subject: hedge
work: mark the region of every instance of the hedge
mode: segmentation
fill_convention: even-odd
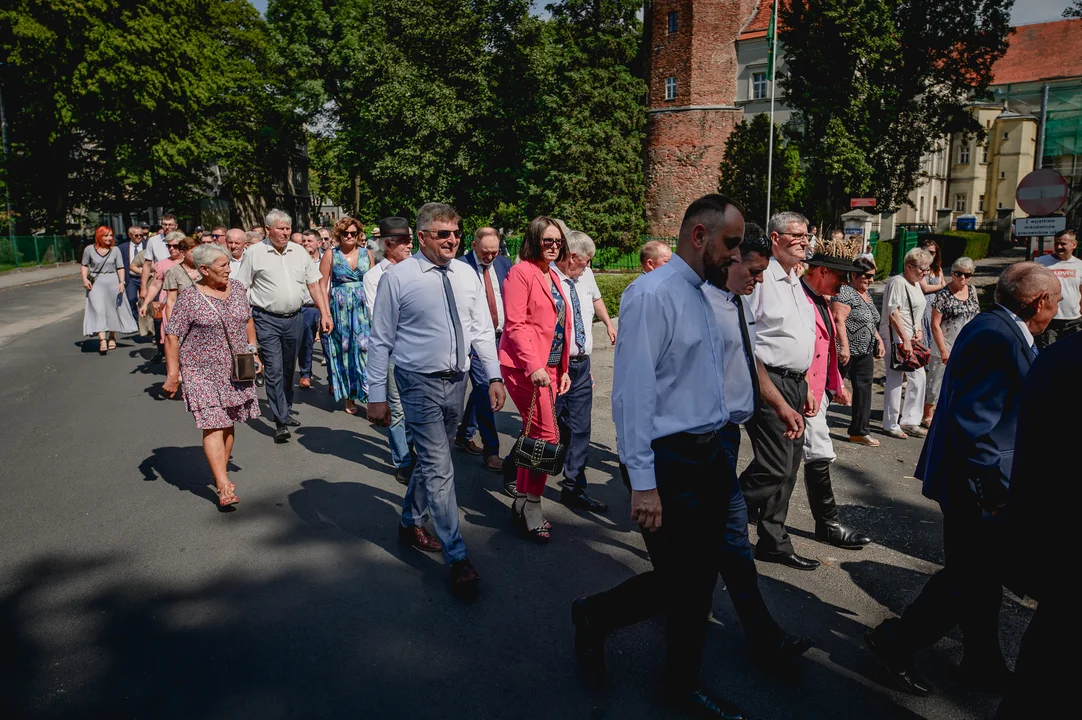
[[[975,261],[987,257],[989,250],[991,238],[990,233],[971,231],[950,231],[942,234],[935,234],[927,236],[936,240],[941,248],[943,268],[948,269],[958,257],[966,256]]]
[[[880,280],[885,279],[891,275],[893,271],[893,243],[888,239],[883,239],[878,242],[875,248],[874,259],[876,266],[876,279]]]
[[[615,317],[619,315],[620,301],[623,292],[632,281],[639,277],[641,273],[596,273],[595,278],[610,316]]]

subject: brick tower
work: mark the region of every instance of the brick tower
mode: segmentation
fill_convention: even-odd
[[[647,4],[644,20],[648,55],[649,110],[645,156],[647,222],[652,235],[676,236],[684,210],[694,199],[717,190],[719,168],[724,152],[724,144],[734,126],[743,119],[743,110],[736,105],[737,69],[736,39],[759,5],[758,0],[653,0]]]

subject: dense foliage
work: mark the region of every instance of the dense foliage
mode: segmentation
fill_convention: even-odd
[[[720,169],[719,191],[741,202],[747,210],[747,218],[766,228],[766,199],[770,120],[768,114],[760,113],[749,121],[745,119],[736,126],[726,142],[725,153]],[[804,183],[798,147],[782,135],[780,128],[775,125],[771,185],[771,212],[803,209]]]

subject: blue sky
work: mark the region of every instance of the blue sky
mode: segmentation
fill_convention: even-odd
[[[1032,23],[1058,19],[1063,11],[1069,4],[1069,0],[1016,0],[1011,19],[1012,25]],[[265,13],[268,0],[249,0],[261,13]]]

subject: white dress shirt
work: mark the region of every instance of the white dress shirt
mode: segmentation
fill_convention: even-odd
[[[756,338],[755,355],[766,366],[804,373],[810,368],[815,349],[815,309],[808,300],[794,268],[788,275],[776,259],[772,257],[764,274],[764,279],[747,298],[745,308],[749,322],[754,319],[756,326]]]
[[[487,265],[482,265],[475,253],[474,258],[478,266],[478,276],[482,284],[482,290],[484,293],[484,275],[487,273],[490,277],[496,304],[498,324],[495,330],[502,333],[504,324],[504,310],[501,286],[498,276],[492,264]],[[487,294],[485,301],[487,309]]]
[[[253,307],[279,314],[288,314],[298,312],[304,301],[303,287],[320,281],[321,275],[318,267],[301,245],[289,242],[280,254],[272,244],[254,244],[244,252],[236,279],[246,287],[249,302]]]
[[[133,242],[129,242],[129,246],[128,251],[129,252],[128,263],[129,267],[137,254],[145,248],[144,244],[142,243],[137,244]]]
[[[1011,318],[1020,329],[1028,344],[1031,354],[1034,347],[1034,337],[1032,334],[1025,321],[1024,321],[1012,311],[998,303],[996,305],[1008,313]]]
[[[231,257],[230,260],[230,277],[236,280],[237,273],[239,272],[240,266],[242,261]]]
[[[418,373],[431,373],[469,370],[469,345],[476,351],[490,379],[501,378],[494,333],[484,289],[476,273],[467,264],[453,261],[448,264],[446,275],[451,285],[464,340],[464,367],[458,367],[456,338],[441,274],[433,263],[420,252],[387,269],[378,283],[368,354],[369,401],[386,402],[387,360],[392,360],[395,367]]]
[[[724,377],[724,387],[726,406],[729,412],[729,423],[742,424],[751,419],[755,411],[754,387],[744,350],[740,327],[739,311],[733,301],[733,293],[718,288],[705,282],[702,289],[716,317],[722,338],[725,370]],[[756,335],[754,323],[748,323],[747,327],[753,359]]]
[[[579,348],[575,340],[574,327],[565,328],[565,340],[569,346],[569,357],[591,355],[593,347],[592,326],[595,314],[594,302],[602,297],[594,276],[590,268],[586,267],[576,282],[571,282],[554,262],[549,265],[557,274],[568,303],[572,303],[570,294],[575,293],[579,301],[579,309],[585,335],[585,347]]]
[[[378,287],[379,281],[386,271],[393,264],[386,258],[384,258],[365,273],[363,279],[363,285],[365,296],[365,302],[371,319],[374,313],[374,305]]]
[[[170,258],[170,254],[162,234],[157,234],[147,239],[144,259],[152,262],[152,264]]]
[[[701,288],[703,281],[680,256],[674,255],[667,264],[636,279],[623,293],[620,312],[620,329],[615,350],[612,404],[620,460],[627,468],[632,489],[642,491],[656,488],[652,440],[682,432],[705,433],[720,429],[729,419],[724,390],[724,351],[717,323]]]

